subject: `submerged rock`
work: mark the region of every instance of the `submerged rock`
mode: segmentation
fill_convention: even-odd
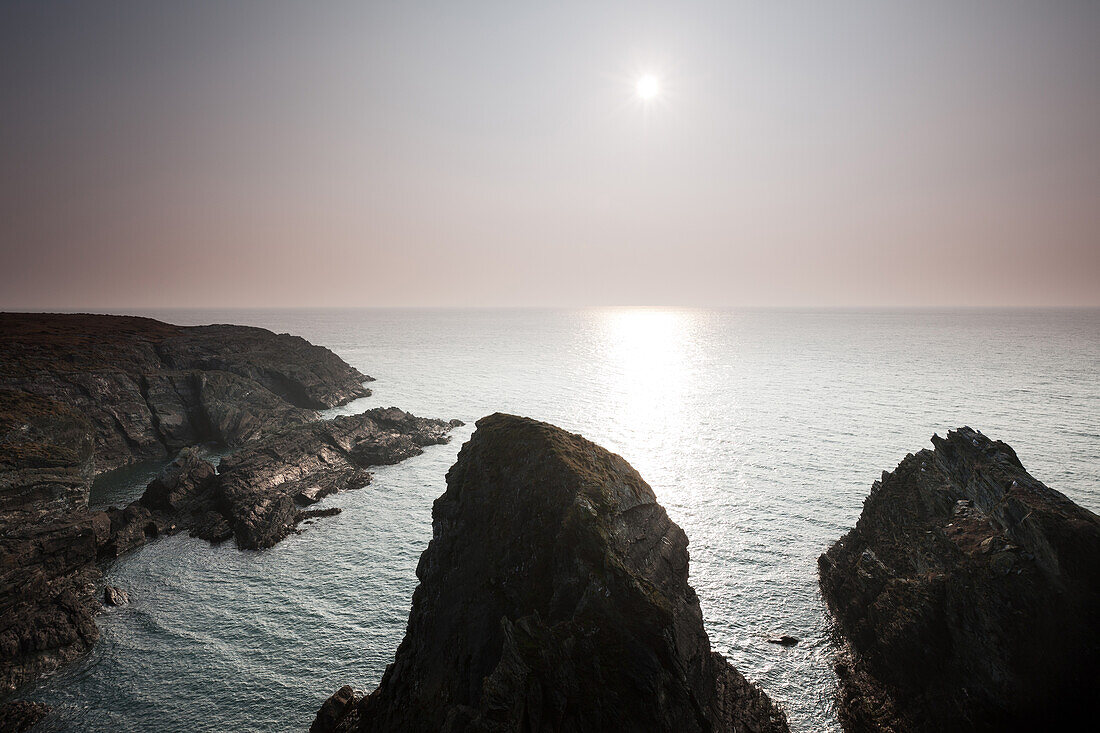
[[[496,414],[483,419],[447,476],[448,488],[433,506],[433,539],[422,556],[406,635],[376,691],[358,702],[347,687],[324,704],[313,731],[495,731],[528,730],[579,731],[632,730],[718,731],[787,731],[784,714],[709,645],[696,594],[688,583],[687,537],[658,504],[650,487],[622,458],[559,428],[525,418]]]
[[[1030,476],[1009,446],[966,427],[932,439],[935,448],[910,455],[873,486],[856,527],[819,559],[822,593],[850,647],[850,657],[836,664],[841,680],[840,718],[849,731],[1027,730],[1068,729],[1077,715],[1091,715],[1093,693],[1100,689],[1100,518]]]
[[[787,647],[796,645],[799,643],[799,639],[789,635],[782,635],[780,636],[767,639],[768,643],[776,644]]]

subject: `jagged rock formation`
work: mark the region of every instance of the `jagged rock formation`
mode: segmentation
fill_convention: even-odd
[[[99,609],[94,583],[101,576],[97,566],[97,534],[104,526],[95,522],[102,514],[79,513],[72,518],[46,523],[8,526],[0,540],[0,625],[0,692],[13,690],[41,673],[53,670],[85,653],[99,636],[93,618]]]
[[[182,447],[210,441],[230,446],[241,445],[268,433],[316,419],[315,410],[338,405],[371,393],[362,383],[371,380],[328,350],[293,336],[250,327],[227,325],[180,327],[144,318],[75,314],[0,314],[0,390],[39,398],[82,416],[89,426],[95,447],[95,467],[98,472],[139,459],[171,456]]]
[[[963,427],[944,438],[933,436],[934,449],[908,455],[895,470],[875,482],[856,527],[819,559],[821,590],[851,651],[836,667],[841,679],[840,718],[848,731],[1031,730],[1071,729],[1076,715],[1092,716],[1093,694],[1100,689],[1100,518],[1029,476],[1010,446]]]
[[[338,491],[360,488],[369,484],[372,475],[365,469],[377,465],[392,464],[423,452],[424,446],[449,442],[449,430],[463,423],[416,417],[396,408],[378,408],[355,415],[294,427],[257,442],[223,459],[217,473],[212,465],[186,449],[149,486],[137,505],[153,512],[152,517],[161,533],[191,528],[193,534],[216,542],[234,536],[241,549],[258,549],[272,546],[293,532],[300,520],[323,514],[306,512],[299,508]]]
[[[601,731],[608,730],[743,731],[786,731],[785,717],[764,694],[709,647],[697,597],[688,583],[687,537],[658,504],[650,487],[622,458],[549,424],[498,413],[481,420],[447,477],[448,488],[433,507],[433,539],[421,558],[407,633],[377,690],[360,701],[345,687],[324,704],[312,731]]]
[[[420,451],[420,446],[444,441],[451,424],[415,418],[398,410],[373,410],[365,415],[318,423],[316,410],[371,394],[362,384],[367,378],[331,352],[293,336],[240,326],[181,327],[141,318],[84,315],[0,314],[0,693],[14,689],[86,653],[98,636],[93,616],[102,609],[94,587],[101,574],[96,562],[114,558],[160,535],[186,529],[216,541],[236,534],[241,547],[268,547],[291,532],[302,518],[335,513],[297,510],[294,499],[315,500],[325,493],[367,483],[366,466],[396,461]],[[125,507],[90,512],[87,499],[94,474],[140,458],[174,455],[180,448],[206,442],[246,447],[223,477],[194,451],[185,450],[137,501]]]

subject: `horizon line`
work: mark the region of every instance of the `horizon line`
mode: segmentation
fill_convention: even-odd
[[[994,305],[976,304],[848,305],[729,305],[653,304],[636,304],[530,305],[282,305],[192,305],[41,307],[0,306],[0,313],[118,315],[123,312],[188,311],[306,311],[405,310],[444,311],[548,311],[555,310],[568,311],[625,309],[727,311],[1035,311],[1100,310],[1100,304]]]

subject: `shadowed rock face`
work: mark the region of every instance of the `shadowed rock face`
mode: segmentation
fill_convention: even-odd
[[[86,511],[89,486],[94,472],[93,443],[86,421],[65,407],[30,395],[0,391],[0,693],[12,689],[40,672],[51,670],[85,652],[98,635],[93,616],[98,604],[92,592],[100,571],[95,567],[97,533],[107,532],[111,521],[104,515],[95,518]]]
[[[746,681],[724,658],[710,650],[697,597],[688,583],[687,538],[656,501],[652,490],[624,460],[577,435],[529,419],[497,414],[482,419],[447,476],[448,488],[433,507],[433,539],[421,558],[407,633],[376,692],[356,701],[346,687],[326,703],[312,730],[498,731],[713,730],[786,731],[785,717],[760,690]]]
[[[16,513],[20,522],[40,517],[57,515],[87,507],[89,487],[95,472],[94,459],[94,442],[88,422],[79,414],[66,405],[25,393],[0,389],[0,527],[4,526],[7,513]]]
[[[819,559],[821,589],[852,654],[837,665],[841,680],[840,717],[850,731],[1026,730],[1063,729],[1079,714],[1092,715],[1093,695],[1100,687],[1100,518],[1029,476],[1010,447],[966,427],[932,439],[935,448],[911,455],[873,486],[856,527]]]

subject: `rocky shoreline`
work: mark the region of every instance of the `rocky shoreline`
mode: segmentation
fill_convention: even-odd
[[[0,314],[0,691],[10,692],[86,653],[99,637],[94,618],[102,607],[94,586],[101,576],[99,565],[160,536],[185,530],[215,542],[233,537],[243,550],[269,547],[293,532],[303,519],[338,512],[337,507],[318,511],[303,508],[332,492],[368,485],[370,466],[395,463],[449,439],[448,432],[461,422],[422,419],[392,407],[321,421],[316,410],[368,395],[367,378],[331,352],[293,336],[240,326],[179,327],[147,319],[90,315]],[[137,500],[124,507],[92,512],[87,501],[95,474],[136,460],[177,455]],[[217,469],[190,446],[209,443],[236,450]],[[26,721],[42,708],[16,704],[10,715]]]
[[[669,518],[644,480],[620,457],[552,425],[509,415],[495,414],[482,419],[447,476],[447,490],[433,505],[433,539],[421,557],[406,635],[376,691],[359,699],[350,686],[337,691],[322,707],[310,731],[582,731],[637,730],[786,732],[786,718],[770,699],[709,646],[697,595],[688,583],[687,536]]]
[[[873,486],[856,527],[819,558],[821,590],[848,649],[837,667],[841,688],[838,712],[847,731],[1030,730],[1070,730],[1088,718],[1093,693],[1100,689],[1100,518],[1029,475],[1010,446],[966,427],[932,439],[935,448],[910,455]]]
[[[449,442],[449,431],[462,422],[419,418],[396,408],[376,408],[363,413],[297,426],[255,442],[223,459],[218,469],[187,448],[149,486],[141,498],[125,510],[153,520],[159,533],[190,530],[191,534],[217,543],[232,537],[240,549],[260,549],[270,547],[293,532],[298,523],[318,513],[302,509],[335,492],[365,487],[372,479],[368,467],[393,464],[423,452],[423,447]]]

